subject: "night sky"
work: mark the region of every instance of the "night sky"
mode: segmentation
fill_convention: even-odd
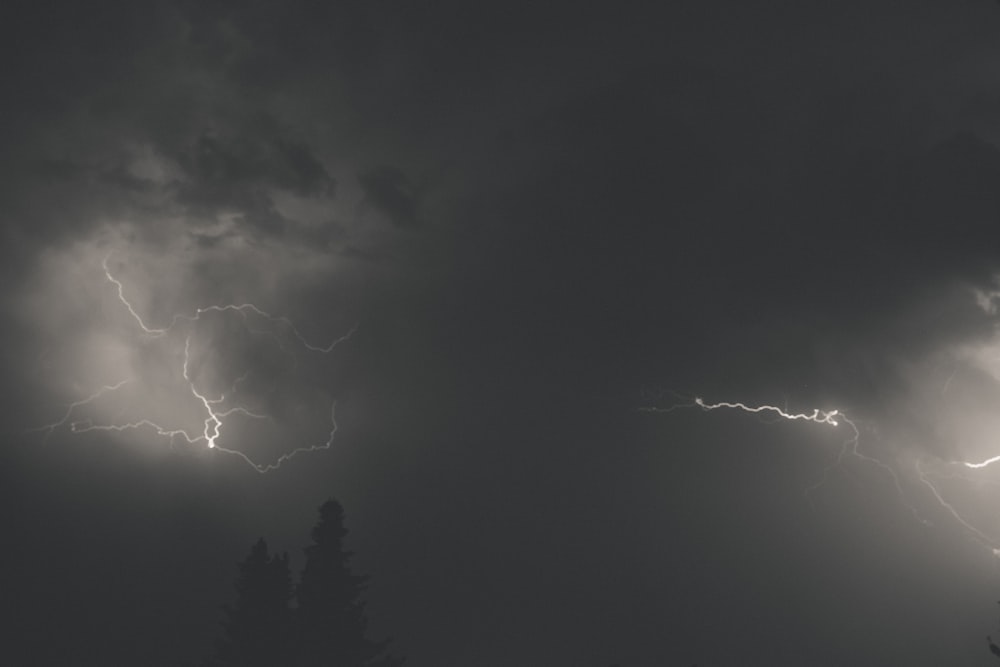
[[[344,505],[356,570],[371,575],[367,608],[373,637],[389,637],[410,666],[996,665],[983,638],[1000,632],[1000,467],[968,468],[1000,453],[1000,6],[987,0],[802,2],[538,3],[159,0],[151,2],[4,2],[0,11],[0,253],[0,353],[4,438],[0,460],[0,559],[5,665],[177,665],[209,655],[241,560],[260,536],[299,567],[318,505],[334,496]],[[730,408],[702,411],[695,398],[839,417],[837,426]],[[205,438],[207,415],[224,413],[217,438]]]

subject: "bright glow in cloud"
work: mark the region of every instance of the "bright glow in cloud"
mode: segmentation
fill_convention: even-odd
[[[803,421],[849,431],[831,464],[821,472],[820,482],[804,487],[808,495],[827,482],[831,474],[851,461],[881,470],[902,504],[921,524],[932,525],[930,518],[938,512],[965,534],[1000,558],[1000,527],[993,514],[1000,497],[1000,364],[1000,327],[994,327],[994,333],[983,339],[942,344],[924,359],[899,364],[897,371],[902,381],[892,402],[864,421],[872,426],[863,430],[839,408],[819,409],[797,412],[771,404],[741,401],[709,402],[699,397],[686,398],[665,407],[644,407],[645,412],[666,413],[687,409],[740,411],[756,416],[771,416],[776,421]],[[1000,292],[972,291],[971,297],[982,313],[991,319],[997,318]],[[829,446],[824,439],[817,439],[816,446]]]
[[[319,342],[308,337],[286,315],[275,315],[250,300],[215,302],[184,308],[198,290],[199,278],[190,257],[199,257],[197,248],[185,253],[151,253],[114,235],[108,241],[80,244],[65,252],[56,252],[40,265],[39,282],[24,296],[25,309],[43,340],[54,346],[48,380],[50,392],[85,394],[69,402],[57,418],[35,429],[48,438],[60,433],[101,432],[143,441],[150,434],[169,443],[195,445],[238,457],[263,474],[301,453],[331,448],[336,431],[335,401],[328,387],[328,357],[354,333],[354,327],[330,340]],[[208,282],[201,278],[204,293],[243,291],[258,281],[251,273],[246,280],[212,281],[211,273],[223,270],[219,262],[209,262]],[[139,269],[164,271],[144,280]],[[275,289],[264,290],[267,301],[276,302]]]

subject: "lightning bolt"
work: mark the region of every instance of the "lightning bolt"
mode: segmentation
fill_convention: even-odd
[[[665,407],[641,407],[640,412],[669,413],[680,410],[697,408],[706,411],[729,409],[754,414],[767,414],[775,416],[775,420],[804,421],[835,427],[849,427],[850,433],[843,442],[835,460],[825,468],[821,480],[806,489],[807,496],[824,484],[832,470],[842,465],[848,456],[877,467],[888,475],[902,504],[924,525],[932,525],[907,500],[900,478],[900,473],[888,463],[861,450],[861,432],[857,424],[839,409],[825,410],[815,409],[810,412],[795,413],[774,405],[751,405],[741,402],[724,402],[710,403],[698,397]],[[935,480],[947,477],[969,481],[969,476],[958,471],[946,474],[928,468],[925,462],[918,460],[914,463],[918,481],[930,491],[935,503],[977,542],[988,549],[995,557],[1000,557],[1000,542],[979,528],[948,500]],[[1000,461],[1000,455],[980,461],[942,461],[941,463],[967,470],[982,470]]]
[[[793,412],[775,405],[751,405],[741,402],[722,402],[710,403],[699,397],[665,407],[642,407],[640,412],[669,413],[677,410],[697,408],[704,411],[735,410],[753,414],[772,414],[776,420],[803,421],[834,427],[847,427],[850,432],[843,442],[837,456],[831,464],[825,467],[821,479],[805,489],[807,497],[825,483],[831,471],[842,465],[848,455],[868,465],[875,466],[888,476],[902,505],[906,507],[917,521],[925,525],[931,525],[907,499],[898,471],[890,464],[861,450],[861,432],[857,423],[839,409],[825,410],[815,409],[810,412]],[[918,480],[930,489],[937,503],[995,555],[1000,557],[1000,550],[996,542],[966,519],[961,514],[943,495],[930,479],[931,474],[917,461]],[[979,464],[963,463],[970,468],[979,468],[999,460],[999,456]]]
[[[166,328],[157,328],[147,325],[124,295],[124,285],[111,272],[108,266],[109,255],[101,262],[106,277],[116,288],[118,298],[135,320],[144,333],[157,337],[168,334],[180,321],[197,322],[202,315],[212,312],[237,312],[246,319],[246,313],[252,313],[266,320],[286,327],[306,350],[325,354],[329,353],[339,344],[349,339],[355,332],[356,326],[342,336],[333,340],[325,346],[312,344],[305,338],[289,318],[270,314],[251,303],[214,305],[197,308],[193,315],[175,314]]]
[[[700,397],[694,398],[694,404],[706,411],[715,410],[723,408],[736,409],[751,413],[773,412],[783,419],[790,420],[802,420],[834,426],[838,425],[837,417],[841,414],[839,410],[825,411],[814,409],[812,413],[790,413],[776,406],[764,405],[752,407],[742,403],[721,402],[712,404],[707,403]],[[841,416],[847,423],[851,423],[845,417]]]
[[[958,479],[964,481],[973,481],[965,471],[981,471],[1000,461],[1000,456],[994,456],[981,461],[948,461],[946,465],[959,467],[959,470],[947,474],[926,469],[921,461],[916,461],[916,469],[918,478],[922,484],[928,488],[939,505],[959,523],[977,542],[990,549],[995,556],[1000,557],[1000,542],[992,538],[966,518],[953,503],[949,502],[935,483],[934,479]]]
[[[192,336],[190,332],[185,335],[181,374],[192,396],[203,410],[204,418],[200,432],[191,432],[182,428],[171,428],[149,418],[121,423],[95,423],[89,418],[73,419],[80,410],[121,389],[131,382],[130,378],[103,387],[83,398],[69,404],[60,418],[50,423],[28,430],[45,433],[45,438],[66,425],[71,433],[98,431],[121,432],[145,428],[172,441],[179,438],[190,444],[204,443],[209,449],[238,457],[259,473],[265,473],[276,469],[296,455],[331,448],[338,428],[336,417],[336,401],[331,404],[328,437],[315,445],[299,447],[284,453],[271,463],[258,463],[242,451],[219,445],[228,418],[237,415],[253,419],[269,419],[269,415],[261,414],[241,405],[226,405],[231,397],[238,392],[238,387],[250,374],[249,370],[235,380],[228,391],[215,398],[200,390],[191,371],[191,348]],[[151,338],[165,338],[184,324],[193,325],[208,313],[238,313],[249,332],[270,336],[282,350],[287,352],[284,341],[275,331],[253,328],[248,317],[254,316],[285,332],[303,349],[313,353],[328,354],[354,334],[357,326],[326,344],[316,344],[307,340],[288,317],[273,315],[251,303],[211,305],[197,308],[192,314],[175,314],[164,328],[147,323],[127,297],[125,285],[110,271],[108,255],[101,263],[106,279],[114,287],[118,300],[136,323],[143,334]]]
[[[1000,489],[1000,483],[989,477],[989,469],[1000,470],[1000,454],[967,460],[954,460],[924,453],[912,446],[903,451],[883,454],[884,449],[874,449],[879,455],[872,455],[872,445],[862,446],[862,433],[874,433],[874,428],[861,429],[862,422],[850,419],[841,409],[796,412],[774,405],[724,401],[711,403],[699,398],[690,398],[673,393],[676,402],[665,407],[641,407],[640,412],[669,413],[680,410],[699,409],[703,411],[730,410],[781,420],[804,421],[848,431],[833,461],[825,466],[820,480],[805,490],[807,498],[827,481],[832,471],[843,466],[850,458],[882,471],[891,481],[900,500],[922,524],[931,525],[907,499],[920,499],[920,507],[943,517],[947,523],[1000,558],[1000,526],[980,514],[978,491],[986,484]],[[920,386],[914,396],[922,422],[939,414],[936,405],[929,410],[921,401],[945,399],[949,402],[969,394],[961,386],[966,370],[970,371],[978,403],[981,392],[980,382],[988,378],[1000,382],[1000,369],[994,365],[1000,360],[1000,330],[994,325],[994,338],[990,341],[953,342],[925,361],[946,360],[951,368],[927,370],[921,362],[906,367],[906,378],[921,378],[923,373],[930,372],[932,377],[944,379],[940,389],[932,394]],[[982,415],[972,420],[959,419],[952,425],[948,406],[940,406],[949,419],[925,436],[917,435],[917,443],[934,444],[939,434],[955,429],[962,434],[981,428],[983,439],[991,437],[990,428],[980,426]],[[986,292],[973,288],[976,303],[987,316],[993,318],[1000,314],[1000,291]],[[644,399],[653,403],[660,402],[660,396]]]
[[[955,462],[971,469],[980,469],[985,468],[999,461],[1000,461],[1000,455],[996,455],[979,462],[969,462],[965,461]]]
[[[126,379],[112,385],[107,385],[102,387],[85,398],[70,403],[62,417],[54,422],[38,427],[28,429],[29,432],[44,432],[48,438],[55,430],[69,422],[77,408],[81,408],[94,402],[106,394],[115,391],[130,381]]]
[[[965,518],[952,503],[948,502],[941,492],[931,479],[932,473],[924,468],[923,464],[918,460],[915,464],[919,481],[928,488],[939,505],[959,523],[962,527],[968,531],[977,542],[990,549],[994,555],[1000,557],[1000,548],[995,541]],[[969,479],[962,475],[954,475],[964,480]]]

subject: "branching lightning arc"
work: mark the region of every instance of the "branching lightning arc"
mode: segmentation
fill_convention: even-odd
[[[769,414],[780,420],[803,421],[835,427],[847,426],[850,430],[849,436],[844,440],[834,461],[824,469],[821,479],[816,483],[806,488],[807,495],[821,486],[834,468],[841,466],[848,456],[881,469],[890,479],[901,502],[917,520],[926,525],[932,524],[907,500],[900,477],[900,472],[890,464],[861,450],[861,433],[856,422],[849,418],[840,409],[826,410],[815,409],[810,412],[795,413],[774,405],[750,405],[740,402],[725,402],[709,403],[698,396],[666,407],[642,407],[640,412],[667,413],[683,409],[699,408],[704,411],[737,410],[753,414]],[[935,502],[948,515],[958,522],[970,537],[990,550],[994,556],[1000,557],[1000,542],[979,528],[952,503],[948,501],[935,480],[948,476],[968,480],[963,470],[980,470],[1000,462],[1000,455],[980,461],[948,461],[944,463],[953,469],[949,476],[927,468],[926,462],[916,461],[915,467],[918,481],[929,490]]]
[[[139,429],[147,429],[172,441],[177,437],[190,444],[204,443],[209,449],[239,457],[261,474],[273,470],[298,454],[330,448],[338,428],[336,418],[336,402],[331,402],[329,434],[323,442],[286,451],[270,463],[258,463],[242,451],[220,444],[228,418],[237,415],[251,419],[270,419],[269,415],[254,411],[234,400],[240,386],[251,372],[247,371],[233,381],[228,391],[212,397],[199,388],[190,368],[192,361],[191,345],[194,334],[190,327],[209,314],[238,313],[246,330],[252,333],[271,337],[284,350],[284,337],[290,338],[302,349],[310,353],[327,355],[354,334],[356,327],[324,345],[310,343],[288,317],[273,315],[251,303],[212,305],[198,308],[191,314],[175,314],[166,327],[158,328],[146,322],[126,295],[126,285],[113,274],[108,264],[110,257],[106,257],[102,264],[106,280],[113,286],[118,300],[137,325],[142,335],[152,339],[183,333],[183,359],[180,370],[189,392],[203,411],[204,417],[200,431],[171,427],[153,419],[145,418],[127,422],[96,423],[89,417],[76,417],[82,409],[129,386],[133,379],[125,378],[114,384],[104,386],[82,399],[70,403],[59,419],[31,430],[49,435],[65,427],[72,433],[99,431],[120,432]],[[259,329],[252,326],[251,317],[270,325],[272,329]]]

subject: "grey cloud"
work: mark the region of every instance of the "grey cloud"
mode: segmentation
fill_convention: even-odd
[[[13,108],[21,114],[0,130],[12,137],[5,145],[8,166],[22,162],[17,171],[4,175],[2,189],[9,210],[18,213],[6,228],[30,243],[47,243],[60,236],[79,237],[104,220],[127,219],[140,228],[150,218],[186,216],[193,232],[223,213],[243,223],[245,233],[280,236],[292,242],[306,235],[276,209],[271,192],[280,189],[301,198],[330,199],[337,185],[314,147],[304,141],[309,134],[277,112],[262,112],[272,91],[247,86],[232,77],[232,66],[246,56],[246,32],[226,3],[161,2],[140,11],[125,4],[100,4],[79,11],[62,8],[58,15],[43,11],[21,11],[12,24],[32,32],[33,42],[12,41],[10,80],[23,98]],[[131,169],[129,149],[136,146],[146,147],[178,168],[166,180],[151,181]],[[282,64],[284,75],[294,63]]]
[[[152,191],[156,188],[156,183],[148,179],[137,176],[131,173],[124,164],[118,164],[98,174],[99,180],[108,185],[120,188],[123,190],[138,193],[148,193]]]
[[[226,136],[209,132],[202,133],[188,149],[176,157],[183,171],[183,179],[176,187],[177,202],[191,211],[209,217],[224,213],[234,213],[253,229],[266,234],[281,235],[294,223],[278,212],[269,191],[275,189],[282,189],[303,197],[332,197],[336,183],[321,162],[303,145],[287,140],[275,129],[272,120],[261,123],[251,123],[238,134]]]
[[[403,172],[396,167],[384,165],[358,175],[358,180],[369,204],[386,215],[393,224],[399,227],[411,228],[419,226],[417,195],[412,185]]]
[[[292,142],[282,137],[270,118],[260,122],[251,122],[234,137],[208,132],[201,134],[190,148],[177,158],[193,181],[193,187],[201,189],[206,197],[215,192],[224,195],[227,189],[245,186],[271,186],[283,188],[302,196],[327,196],[333,194],[334,181],[320,161],[302,144]]]
[[[284,501],[352,485],[382,522],[352,514],[373,538],[358,553],[383,559],[378,575],[387,603],[418,665],[463,663],[433,629],[458,626],[457,636],[481,636],[482,600],[506,600],[500,637],[537,622],[522,603],[541,599],[557,609],[566,590],[591,592],[541,650],[487,641],[512,659],[584,660],[593,647],[572,638],[603,627],[615,645],[654,652],[663,642],[613,627],[605,612],[639,607],[652,628],[672,623],[668,609],[701,609],[690,621],[715,628],[713,593],[775,572],[733,554],[731,545],[752,539],[761,523],[726,524],[732,503],[780,522],[757,484],[784,464],[771,438],[811,439],[813,432],[739,422],[715,442],[705,415],[675,415],[640,426],[628,397],[641,382],[721,398],[781,399],[806,408],[838,404],[862,424],[906,420],[907,364],[954,344],[989,340],[995,322],[950,281],[979,281],[994,268],[1000,156],[989,142],[957,138],[933,117],[934,74],[926,69],[872,78],[857,70],[889,70],[913,48],[950,54],[922,36],[947,22],[919,19],[925,2],[867,20],[869,3],[830,6],[812,23],[803,15],[734,7],[661,8],[671,16],[566,7],[438,5],[188,0],[120,8],[104,21],[89,4],[31,24],[38,38],[1,66],[25,98],[7,110],[0,188],[8,228],[33,237],[49,257],[29,315],[122,325],[130,342],[134,326],[101,274],[100,220],[125,220],[114,260],[142,312],[162,323],[173,312],[225,299],[260,298],[295,319],[310,340],[362,320],[358,334],[323,369],[333,395],[350,386],[336,451],[253,487],[270,491],[248,505],[245,479],[219,508],[222,527],[236,515],[285,521]],[[265,336],[241,342],[226,328],[207,346],[206,387],[220,391],[249,363],[255,370],[241,387],[247,398],[288,420],[314,395],[293,392],[308,363],[289,373],[280,349]],[[28,318],[5,333],[11,393],[30,398],[15,382],[28,375],[40,340],[78,346],[55,359],[88,358],[73,326],[52,326],[46,339]],[[594,592],[610,551],[594,552],[593,563],[573,559],[593,531],[594,502],[608,543],[649,559],[624,563],[634,575]],[[52,411],[105,379],[108,364],[61,368],[52,394],[40,379],[38,406]],[[813,610],[811,628],[840,627],[828,604],[844,587],[818,588],[765,608]],[[792,507],[836,451],[841,434],[831,433],[828,448],[795,448],[816,463],[785,478]],[[801,525],[848,553],[865,538],[823,519],[823,503]],[[695,631],[699,664],[740,662],[727,646]],[[509,569],[509,581],[491,576],[507,551],[526,537],[543,549]],[[875,506],[834,484],[827,491],[860,522]],[[797,643],[840,648],[831,665],[864,653],[817,630]],[[766,640],[730,642],[752,659],[790,643],[765,629]],[[922,557],[912,541],[885,550],[877,568]],[[180,366],[136,348],[146,379]],[[161,178],[135,168],[133,148],[171,165]],[[124,544],[136,542],[128,527],[95,512],[91,518]],[[42,613],[62,592],[52,585],[24,593]],[[8,256],[30,275],[39,255],[7,243]],[[973,108],[977,131],[996,123],[992,97]],[[114,496],[114,508],[142,507],[148,471],[134,494]],[[426,542],[441,547],[420,563],[394,557]],[[441,581],[449,583],[439,606],[410,613]],[[530,576],[540,562],[556,574],[555,586],[537,588]],[[384,225],[359,225],[349,217],[361,201]],[[840,571],[846,582],[876,570],[864,558]],[[766,554],[779,563],[800,543],[789,535]],[[736,595],[737,609],[761,607],[752,585]],[[191,620],[187,605],[164,598],[164,614]],[[443,162],[461,177],[424,187]],[[164,543],[202,544],[163,524]],[[67,464],[50,484],[80,477],[83,466]],[[805,566],[787,581],[816,581],[814,566]],[[209,617],[228,590],[204,595]],[[27,483],[10,508],[37,497]],[[892,31],[912,16],[927,29]],[[645,664],[631,656],[609,656],[602,663]],[[242,324],[238,317],[211,317],[201,324]],[[673,571],[695,581],[678,594]],[[318,427],[327,427],[326,401],[318,401]],[[912,630],[888,628],[886,646]],[[675,559],[677,543],[702,548]],[[677,654],[646,659],[650,665],[680,660]],[[899,520],[895,495],[883,519]],[[700,504],[719,515],[678,512]],[[865,437],[865,452],[880,453],[878,440]],[[70,454],[98,443],[73,439]],[[44,572],[24,553],[27,575]],[[97,631],[92,642],[121,643]]]

